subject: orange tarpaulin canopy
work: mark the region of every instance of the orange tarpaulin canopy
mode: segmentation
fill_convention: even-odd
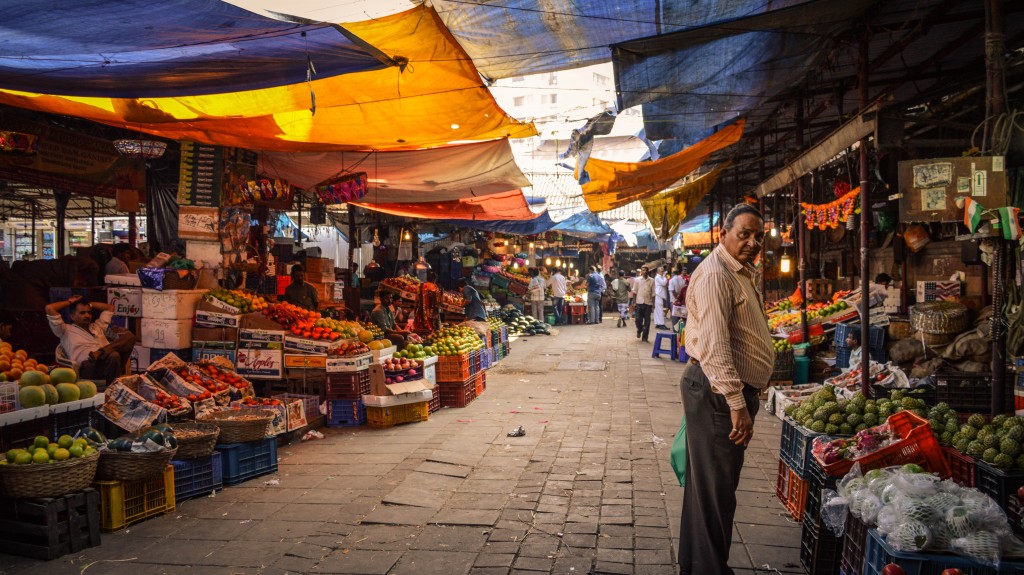
[[[718,180],[722,172],[730,163],[726,162],[712,171],[689,183],[677,188],[665,191],[652,198],[640,201],[648,219],[654,227],[659,239],[665,240],[671,237],[676,231],[680,222],[685,218],[689,210],[700,202],[703,197],[710,191]]]
[[[499,220],[519,221],[532,219],[537,216],[530,209],[521,190],[514,190],[490,195],[449,201],[406,203],[352,203],[352,205],[397,216],[424,219],[451,219],[484,221]]]
[[[664,190],[698,168],[715,152],[738,142],[743,132],[744,120],[740,119],[698,143],[675,154],[652,162],[626,163],[590,158],[586,165],[591,181],[582,186],[584,199],[590,211],[596,213],[610,210],[638,200],[646,199]]]
[[[433,147],[456,141],[530,137],[537,133],[532,125],[516,121],[499,108],[471,61],[431,8],[420,6],[405,12],[369,21],[347,24],[343,28],[396,60],[409,59],[405,65],[270,88],[220,94],[138,99],[49,95],[0,89],[0,103],[36,110],[79,117],[172,139],[189,139],[207,143],[277,151],[312,151]],[[296,70],[300,79],[306,70]]]

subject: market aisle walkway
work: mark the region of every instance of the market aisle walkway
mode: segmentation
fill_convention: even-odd
[[[183,502],[175,512],[102,537],[102,546],[44,564],[0,554],[0,573],[107,574],[248,574],[311,573],[453,575],[633,573],[647,575],[674,574],[681,494],[667,457],[682,412],[677,384],[683,364],[650,357],[650,344],[640,343],[629,328],[616,329],[612,319],[599,326],[564,326],[557,335],[524,338],[512,343],[512,354],[487,374],[487,392],[466,409],[444,409],[425,422],[388,429],[330,429],[325,440],[288,445],[279,450],[280,472],[220,492],[214,497]],[[779,421],[762,412],[743,474],[732,564],[739,573],[799,573],[799,526],[789,521],[774,495]],[[505,433],[522,424],[526,436],[509,439]]]

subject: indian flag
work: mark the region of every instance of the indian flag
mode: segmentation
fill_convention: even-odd
[[[982,222],[982,206],[969,197],[965,197],[964,210],[964,224],[972,234],[976,231]]]
[[[1018,240],[1021,236],[1021,230],[1018,217],[1020,209],[1013,207],[1000,207],[998,210],[999,218],[1004,239],[1011,240]]]

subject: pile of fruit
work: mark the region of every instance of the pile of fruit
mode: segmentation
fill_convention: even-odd
[[[436,355],[432,346],[419,344],[408,344],[404,349],[394,354],[395,357],[409,359],[422,359],[427,357]]]
[[[396,290],[415,293],[418,292],[421,282],[415,277],[408,275],[404,275],[399,277],[387,278],[381,281],[381,285],[390,287]]]
[[[414,376],[422,372],[423,363],[414,359],[398,358],[391,358],[384,361],[382,364],[386,374],[390,375],[407,376]]]
[[[798,404],[791,404],[785,408],[785,414],[804,427],[818,433],[851,435],[884,422],[890,415],[906,410],[912,411],[923,418],[929,417],[923,400],[907,396],[901,391],[894,392],[891,398],[868,399],[858,391],[849,399],[837,398],[833,387],[827,385]]]
[[[499,330],[506,325],[500,318],[493,316],[487,318],[487,322],[490,327],[491,331]]]
[[[370,332],[370,339],[367,341],[365,334],[360,334],[359,337],[361,341],[366,342],[387,339],[382,329],[372,322],[358,322],[358,325],[365,331]]]
[[[814,447],[814,454],[827,465],[845,459],[850,460],[862,457],[884,448],[900,438],[893,434],[886,423],[878,426],[863,429],[850,438],[839,438],[828,441],[815,440]]]
[[[367,344],[360,342],[345,342],[339,347],[329,350],[327,354],[331,356],[356,356],[370,353],[371,351]]]
[[[431,334],[427,339],[433,352],[439,356],[452,356],[484,348],[484,343],[476,332],[471,327],[448,324]]]
[[[214,380],[211,384],[216,384],[217,391],[222,391],[225,389],[245,390],[251,388],[251,383],[231,370],[222,369],[213,364],[205,363],[195,364],[195,368],[199,370],[205,377]]]
[[[300,329],[312,328],[316,320],[320,318],[320,314],[315,311],[310,311],[289,303],[282,302],[270,305],[262,310],[265,316],[285,327],[290,328],[295,325],[299,325]]]
[[[442,296],[444,305],[454,307],[464,307],[466,302],[461,293],[457,292],[445,291]]]
[[[944,420],[948,423],[943,428],[943,436],[953,431],[948,443],[961,452],[1003,469],[1014,468],[1024,470],[1024,451],[1021,446],[1024,441],[1024,418],[1006,415],[998,415],[989,420],[982,414],[973,414],[968,418],[967,422],[955,429],[952,420]],[[936,426],[933,421],[932,428],[935,432]]]
[[[211,290],[208,294],[210,296],[239,309],[240,313],[245,314],[262,311],[269,307],[268,302],[262,297],[243,290],[228,290],[222,287],[218,287]]]
[[[202,401],[213,397],[213,395],[221,391],[227,390],[227,385],[213,381],[192,370],[188,365],[173,370],[181,379],[190,384],[204,389],[206,391],[189,394],[186,398],[192,402]]]
[[[162,391],[155,394],[155,396],[151,402],[156,405],[163,408],[172,413],[190,409],[190,406],[179,396]]]
[[[773,315],[773,316],[768,319],[769,328],[774,332],[781,328],[794,326],[800,323],[800,310],[795,310]]]
[[[91,381],[78,381],[77,373],[73,369],[67,368],[55,368],[49,375],[38,371],[29,371],[24,373],[19,381],[19,390],[18,397],[22,407],[27,408],[38,407],[44,405],[52,405],[92,398],[97,392],[96,385]]]
[[[498,312],[497,317],[508,326],[509,334],[544,335],[550,335],[550,327],[546,324],[532,317],[524,314],[516,308],[507,305],[506,308]]]
[[[774,349],[776,353],[784,352],[789,350],[793,347],[787,339],[774,339],[773,342]]]
[[[280,406],[284,404],[280,400],[273,398],[268,398],[246,397],[239,401],[238,405],[249,407],[265,407]]]
[[[177,440],[170,425],[161,423],[154,425],[141,433],[125,435],[107,442],[105,447],[112,451],[141,453],[177,449]]]
[[[28,353],[24,350],[20,350],[14,351],[12,344],[5,342],[0,342],[0,382],[9,381],[19,381],[22,375],[27,372],[35,371],[40,372],[45,375],[49,371],[46,365],[38,363],[37,360],[28,357]]]
[[[97,443],[84,436],[80,433],[77,439],[67,435],[61,435],[56,443],[50,441],[48,437],[38,435],[27,448],[18,448],[7,450],[5,458],[0,459],[0,465],[12,465],[43,464],[64,461],[69,459],[86,457],[95,454]],[[101,444],[106,442],[100,434]]]

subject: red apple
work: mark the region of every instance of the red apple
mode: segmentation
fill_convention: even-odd
[[[416,375],[417,371],[416,373],[415,369],[409,369],[408,372],[409,375],[412,376]]]
[[[1021,486],[1018,490],[1017,494],[1019,499],[1020,498],[1023,502],[1024,500],[1024,486]]]
[[[396,376],[395,379],[396,383],[400,383],[404,381],[404,378],[401,376]]]
[[[905,569],[894,563],[889,564],[885,565],[882,571],[882,575],[906,575]]]
[[[942,571],[941,575],[965,575],[963,571],[957,568],[949,568]]]

